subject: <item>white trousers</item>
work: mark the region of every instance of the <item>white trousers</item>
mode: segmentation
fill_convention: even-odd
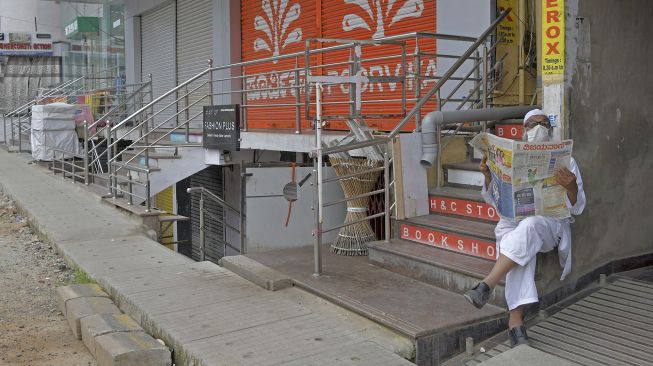
[[[505,296],[509,310],[513,310],[519,306],[526,304],[538,302],[538,295],[534,279],[536,266],[536,253],[541,252],[547,252],[552,250],[558,245],[560,238],[560,222],[556,219],[540,216],[533,216],[518,222],[513,222],[506,220],[501,220],[495,229],[496,241],[500,253],[517,263],[516,267],[509,271],[506,276]]]

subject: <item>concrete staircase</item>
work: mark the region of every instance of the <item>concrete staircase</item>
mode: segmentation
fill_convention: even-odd
[[[393,240],[388,243],[383,241],[375,242],[369,246],[369,259],[371,263],[384,268],[456,293],[463,293],[485,277],[493,266],[497,253],[494,230],[499,217],[494,208],[483,201],[480,191],[484,178],[478,169],[480,154],[468,148],[466,161],[455,163],[443,164],[444,186],[431,189],[429,193],[429,215],[393,221]],[[508,120],[495,123],[493,132],[511,138],[520,139],[522,130],[520,121]],[[494,291],[489,302],[495,305],[506,307],[503,281]]]

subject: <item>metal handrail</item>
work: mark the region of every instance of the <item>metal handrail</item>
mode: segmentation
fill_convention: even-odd
[[[447,71],[442,77],[422,98],[413,108],[397,125],[388,135],[389,138],[394,138],[399,133],[409,120],[413,118],[416,112],[422,108],[442,87],[449,77],[451,77],[474,52],[486,39],[496,27],[509,13],[513,9],[509,8],[499,14],[497,18],[476,40]]]
[[[221,205],[225,208],[227,208],[236,214],[240,215],[240,211],[230,205],[221,198],[216,195],[207,189],[203,187],[189,187],[191,188],[187,188],[187,193],[195,193],[199,192],[203,194],[208,194],[206,195],[217,203]]]
[[[131,115],[127,117],[113,128],[112,131],[118,128],[140,114],[151,108],[160,101],[171,95],[179,90],[212,71],[218,71],[276,61],[301,57],[302,59],[305,54],[304,50],[283,55],[275,56],[225,65],[207,68],[194,76],[158,97]],[[416,37],[421,38],[429,38],[445,40],[473,41],[477,38],[446,34],[422,32],[412,32],[399,35],[380,38],[375,41],[382,42],[411,39]],[[355,41],[349,40],[349,43],[309,50],[310,55],[326,52],[350,48]]]
[[[212,215],[204,209],[204,197],[206,196],[222,206],[222,207],[230,210],[234,213],[239,216],[240,228],[236,228],[226,223],[226,220],[223,216],[223,224],[236,231],[237,231],[240,237],[240,248],[233,248],[239,251],[240,254],[244,254],[245,250],[244,245],[244,216],[241,212],[230,205],[213,193],[203,187],[191,187],[187,189],[187,193],[191,194],[200,192],[199,211],[199,217],[200,225],[199,230],[200,260],[205,260],[205,246],[206,242],[205,235],[205,223],[204,216],[207,214],[215,219],[218,218]],[[223,254],[226,254],[226,246],[233,247],[226,242],[226,235],[223,231],[223,241],[225,248],[223,248]]]

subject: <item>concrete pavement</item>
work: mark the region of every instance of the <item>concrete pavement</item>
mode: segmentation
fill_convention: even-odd
[[[290,288],[275,292],[267,291],[223,268],[209,262],[195,262],[160,245],[146,236],[141,225],[113,207],[102,203],[98,197],[79,186],[63,180],[36,166],[28,165],[24,157],[0,151],[0,188],[14,199],[18,208],[28,219],[33,228],[58,249],[70,263],[83,269],[108,292],[116,304],[155,337],[163,339],[174,351],[175,362],[179,365],[396,365],[412,365],[396,353],[410,357],[415,347],[407,338],[297,288]]]

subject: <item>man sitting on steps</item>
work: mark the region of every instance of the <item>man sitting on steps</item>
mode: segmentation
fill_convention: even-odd
[[[524,305],[538,302],[538,295],[534,279],[537,253],[551,251],[558,245],[559,260],[563,270],[561,281],[571,271],[571,235],[570,224],[574,218],[558,219],[542,216],[533,216],[519,221],[513,221],[501,218],[495,229],[496,242],[499,255],[493,269],[482,281],[464,294],[465,298],[479,309],[486,304],[495,286],[506,275],[505,296],[509,311],[509,334],[512,346],[529,343],[523,321]],[[567,204],[572,215],[580,215],[585,207],[586,201],[579,169],[575,160],[571,158],[570,169],[562,169],[555,172],[555,181],[567,190]],[[538,108],[527,113],[524,119],[524,139],[530,142],[549,142],[552,135],[552,128],[546,114]],[[480,164],[480,171],[485,175],[485,183],[482,189],[482,195],[489,205],[492,201],[487,190],[491,181],[491,175],[484,156]]]

